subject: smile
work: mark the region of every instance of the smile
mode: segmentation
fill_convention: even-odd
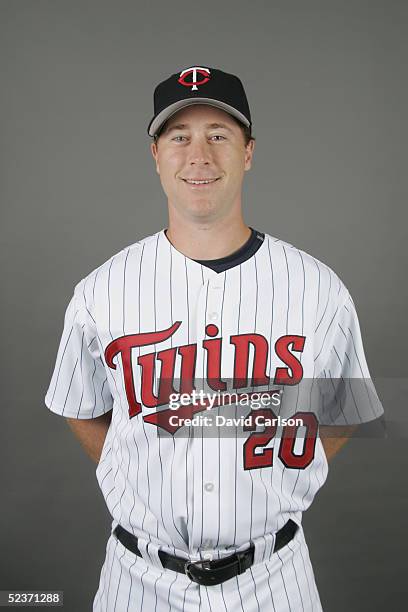
[[[211,179],[181,179],[185,182],[189,184],[196,185],[203,185],[210,184],[220,179],[219,178],[218,176],[217,178]]]

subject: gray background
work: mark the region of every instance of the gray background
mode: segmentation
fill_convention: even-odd
[[[215,66],[240,75],[247,89],[257,138],[253,169],[247,174],[244,195],[246,220],[250,225],[297,245],[330,265],[351,289],[358,311],[372,377],[406,377],[407,307],[406,259],[407,143],[407,3],[402,1],[282,2],[207,1],[199,6],[188,2],[0,1],[1,146],[0,159],[2,295],[1,548],[0,589],[64,589],[67,612],[90,609],[104,555],[110,521],[95,479],[94,469],[62,418],[48,412],[43,400],[52,371],[66,306],[76,283],[118,250],[167,225],[166,202],[151,158],[146,128],[152,113],[152,92],[158,81],[189,65]],[[303,520],[325,612],[403,610],[408,592],[406,577],[407,439],[353,439],[332,464],[328,480]],[[385,390],[383,398],[386,411],[393,408]]]

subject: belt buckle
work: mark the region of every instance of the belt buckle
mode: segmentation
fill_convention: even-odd
[[[195,577],[190,568],[192,566],[197,566],[202,565],[203,569],[210,570],[211,570],[210,566],[208,565],[212,562],[211,561],[210,559],[200,559],[202,560],[194,561],[187,561],[184,566],[185,570],[185,573],[189,579],[199,584],[200,584],[200,580]]]

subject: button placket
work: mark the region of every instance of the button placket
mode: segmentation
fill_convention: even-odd
[[[218,441],[207,435],[205,426],[196,429],[194,439],[194,472],[195,476],[194,493],[193,544],[205,548],[211,548],[217,537],[218,505],[217,501],[219,462]],[[203,286],[198,297],[198,302],[196,323],[197,345],[197,350],[201,357],[197,361],[196,376],[198,389],[207,377],[207,352],[203,347],[202,342],[219,336],[221,321],[221,308],[223,280],[210,277]],[[205,410],[201,414],[205,415]]]
[[[207,323],[221,323],[221,301],[223,285],[223,278],[219,278],[219,274],[217,277],[209,279],[208,284],[207,309]]]

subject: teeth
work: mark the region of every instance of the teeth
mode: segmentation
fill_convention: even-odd
[[[207,184],[213,182],[218,179],[205,180],[199,181],[185,179],[186,181],[187,182],[191,184]]]

